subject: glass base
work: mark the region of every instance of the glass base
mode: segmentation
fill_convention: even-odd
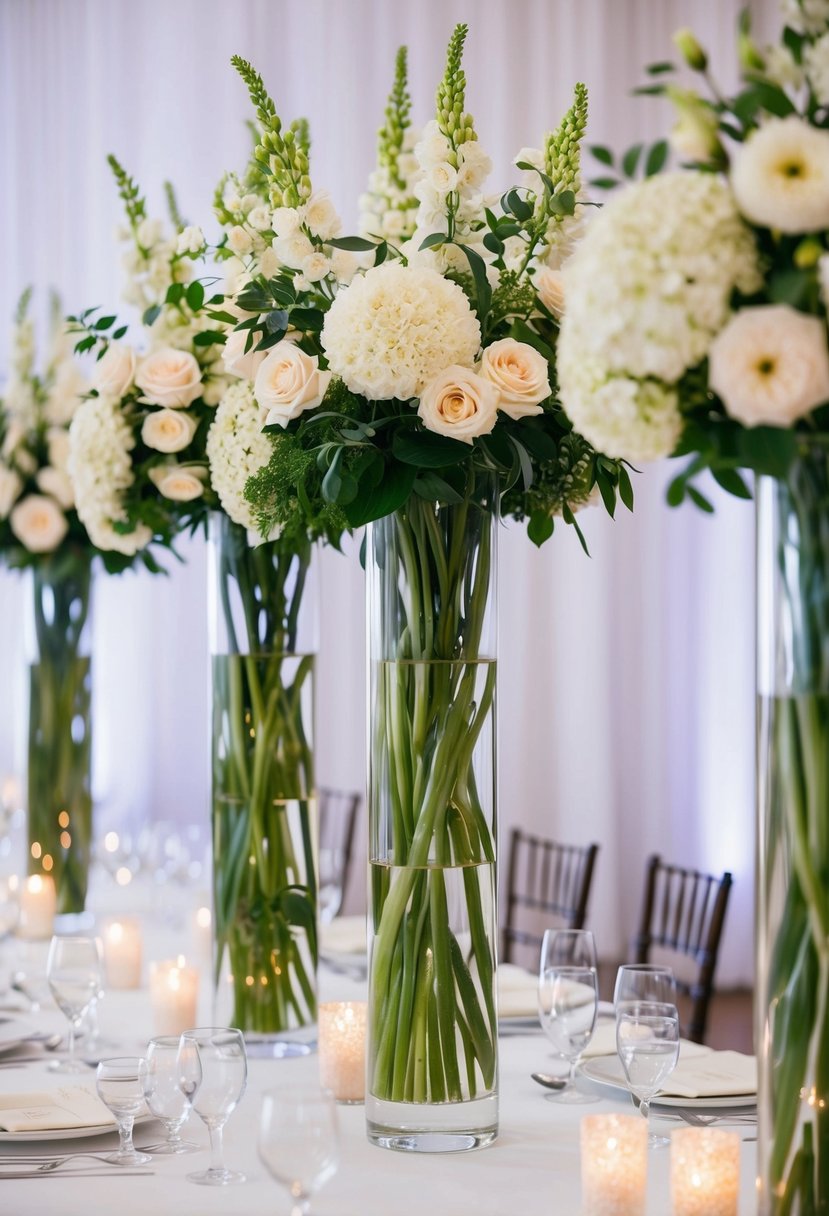
[[[650,1133],[648,1136],[648,1149],[653,1150],[661,1150],[669,1147],[671,1142],[669,1136],[661,1135]]]
[[[244,1183],[247,1179],[243,1173],[224,1169],[218,1170],[208,1169],[208,1170],[191,1173],[186,1176],[188,1180],[194,1183],[203,1185],[222,1186]]]
[[[62,1074],[71,1074],[76,1075],[80,1074],[89,1075],[91,1069],[97,1065],[97,1060],[93,1065],[80,1058],[61,1060],[54,1059],[49,1062],[48,1066],[48,1071]]]
[[[167,1142],[145,1150],[153,1155],[168,1155],[192,1153],[202,1150],[201,1146],[191,1141],[179,1140],[174,1142]]]
[[[460,1152],[483,1148],[494,1142],[498,1134],[498,1095],[491,1094],[486,1097],[465,1102],[428,1104],[382,1101],[369,1094],[366,1099],[367,1135],[370,1142],[380,1147],[407,1152],[440,1153]]]
[[[140,1166],[148,1164],[152,1161],[152,1157],[145,1152],[138,1151],[128,1152],[123,1152],[119,1151],[107,1156],[106,1160],[110,1163],[118,1166],[125,1167]]]
[[[599,1102],[600,1096],[585,1092],[571,1085],[564,1089],[548,1093],[544,1096],[546,1100],[554,1103],[575,1105],[592,1104]]]

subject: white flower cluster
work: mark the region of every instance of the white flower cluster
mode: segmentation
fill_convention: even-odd
[[[77,411],[70,427],[69,471],[75,488],[77,512],[97,548],[133,555],[152,541],[152,532],[144,525],[139,525],[132,532],[122,533],[115,530],[114,524],[126,519],[121,497],[134,481],[130,453],[135,445],[135,439],[117,401],[107,396],[86,398]]]
[[[379,163],[369,176],[367,190],[359,199],[360,216],[359,223],[361,234],[367,237],[385,239],[396,245],[412,237],[416,227],[416,213],[419,203],[415,193],[415,186],[420,175],[418,163],[413,151],[418,135],[410,126],[403,134],[403,149],[395,158],[395,175],[388,164]]]
[[[829,105],[829,31],[813,42],[803,46],[803,61],[805,73],[817,101],[822,106]]]
[[[481,341],[480,326],[461,287],[429,268],[404,266],[395,261],[370,270],[339,293],[326,316],[321,338],[331,371],[342,378],[350,390],[373,400],[396,398],[404,400],[417,396],[425,384],[450,364],[472,367]]]
[[[606,456],[648,461],[670,454],[682,428],[674,385],[687,370],[702,361],[714,337],[728,320],[730,295],[735,287],[748,293],[761,285],[753,237],[739,216],[728,188],[711,174],[692,172],[663,174],[631,186],[603,208],[563,272],[567,300],[558,347],[558,373],[562,403],[577,431]]]
[[[803,33],[819,33],[826,29],[829,19],[829,0],[782,0],[781,7],[784,22],[792,28]]]
[[[224,510],[232,521],[254,533],[257,527],[250,503],[243,497],[247,479],[268,463],[273,449],[271,439],[261,430],[264,423],[263,411],[254,397],[252,385],[245,381],[238,381],[227,390],[218,407],[208,435],[207,450],[212,485],[218,496]]]
[[[179,257],[179,235],[165,236],[163,223],[160,219],[145,218],[138,223],[134,231],[129,227],[120,227],[117,234],[121,240],[130,242],[131,246],[122,258],[122,267],[127,281],[122,296],[125,301],[143,311],[163,299],[169,286],[174,282],[187,283],[192,276],[192,267],[189,261]]]

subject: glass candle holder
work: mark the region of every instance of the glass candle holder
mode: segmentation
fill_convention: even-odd
[[[135,989],[141,986],[142,956],[142,936],[140,923],[134,917],[110,920],[103,928],[103,944],[105,983],[108,989]]]
[[[318,1007],[318,1043],[320,1082],[322,1087],[331,1091],[336,1101],[349,1104],[362,1103],[365,1098],[365,1071],[367,1002],[348,1002],[325,1002]]]
[[[643,1119],[635,1115],[597,1114],[582,1118],[580,1132],[582,1195],[582,1216],[644,1216],[645,1210],[647,1171],[647,1127]]]
[[[674,1132],[671,1137],[670,1169],[673,1216],[738,1216],[740,1137],[735,1133],[707,1128],[688,1128]]]
[[[197,969],[186,965],[185,959],[181,956],[174,961],[152,963],[150,970],[150,991],[155,1035],[176,1035],[194,1027],[196,1022],[199,974]]]

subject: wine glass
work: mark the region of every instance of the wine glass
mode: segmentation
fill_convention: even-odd
[[[541,1026],[556,1052],[567,1060],[570,1066],[568,1080],[562,1089],[548,1095],[548,1099],[569,1103],[587,1103],[597,1099],[578,1090],[575,1085],[575,1076],[578,1060],[594,1033],[598,1006],[597,972],[591,967],[542,966],[539,977],[538,1004]]]
[[[152,1151],[158,1154],[180,1154],[198,1150],[196,1145],[181,1138],[180,1130],[190,1114],[191,1107],[179,1084],[178,1052],[180,1036],[157,1036],[150,1040],[147,1053],[147,1067],[145,1081],[145,1098],[149,1111],[164,1124],[167,1141]]]
[[[558,966],[572,966],[592,969],[597,972],[597,956],[594,935],[590,930],[549,929],[544,932],[541,950],[541,972],[547,967]]]
[[[631,1001],[655,1002],[676,1005],[676,983],[671,967],[657,964],[628,964],[619,967],[616,979],[614,993],[614,1006]]]
[[[261,1111],[258,1147],[259,1155],[272,1177],[288,1189],[294,1202],[291,1216],[306,1216],[310,1211],[310,1199],[336,1172],[339,1162],[339,1138],[336,1108],[332,1095],[326,1090],[310,1086],[288,1086],[265,1093]]]
[[[679,1054],[679,1016],[675,1005],[670,1003],[627,1001],[617,1006],[616,1029],[617,1049],[630,1090],[639,1101],[639,1110],[647,1122],[649,1118],[650,1104],[676,1066]],[[665,1147],[670,1139],[651,1134],[648,1141],[650,1148]]]
[[[231,1028],[200,1028],[182,1033],[177,1054],[178,1083],[188,1102],[207,1126],[210,1139],[211,1163],[207,1170],[189,1174],[187,1178],[197,1183],[209,1185],[226,1185],[245,1181],[245,1174],[228,1170],[224,1165],[222,1137],[224,1125],[244,1094],[247,1080],[247,1060],[243,1035],[239,1030]]]
[[[144,1110],[145,1101],[144,1096],[147,1065],[143,1057],[117,1057],[103,1060],[98,1064],[96,1086],[99,1097],[114,1115],[118,1125],[120,1143],[117,1151],[108,1157],[109,1162],[123,1166],[142,1165],[152,1160],[150,1156],[135,1149],[133,1142],[134,1118]]]
[[[50,943],[46,971],[49,987],[57,1004],[70,1023],[68,1058],[64,1061],[55,1060],[50,1063],[50,1069],[62,1072],[86,1072],[86,1065],[77,1059],[75,1053],[75,1039],[76,1031],[85,1013],[98,996],[102,983],[102,966],[99,942],[96,938],[85,936],[54,936]]]

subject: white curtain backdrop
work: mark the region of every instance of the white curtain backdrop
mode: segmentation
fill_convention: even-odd
[[[522,145],[536,144],[569,105],[575,79],[590,89],[590,140],[619,147],[663,133],[670,118],[660,101],[630,97],[648,62],[671,57],[671,31],[691,24],[712,52],[714,71],[732,85],[739,0],[351,0],[0,0],[0,319],[10,318],[22,287],[59,288],[68,310],[119,302],[119,259],[113,233],[121,215],[104,155],[115,152],[161,210],[163,179],[174,181],[184,215],[211,231],[210,198],[222,170],[243,166],[248,147],[249,100],[228,59],[239,52],[260,69],[282,115],[311,120],[313,181],[333,193],[348,227],[356,222],[356,200],[370,169],[397,46],[409,44],[415,122],[428,119],[448,37],[459,19],[471,23],[465,64],[479,137],[495,161],[494,188],[510,181],[508,163]],[[581,519],[593,554],[588,560],[565,528],[539,553],[517,527],[501,531],[499,717],[502,842],[513,823],[570,841],[602,844],[590,915],[604,958],[621,955],[635,927],[648,852],[711,870],[732,869],[736,881],[722,955],[721,982],[750,979],[752,968],[753,760],[753,508],[715,494],[716,518],[664,507],[667,464],[635,478],[636,512],[611,521],[594,508]],[[95,767],[101,821],[164,819],[207,822],[206,560],[202,541],[181,545],[187,565],[172,563],[169,579],[132,575],[97,581],[95,610]],[[363,790],[365,767],[364,583],[354,547],[322,555],[322,641],[318,685],[319,775],[323,784]],[[0,774],[22,773],[25,736],[23,653],[24,582],[0,571]],[[775,0],[761,0],[759,15],[768,21]],[[0,337],[0,381],[8,344]]]

